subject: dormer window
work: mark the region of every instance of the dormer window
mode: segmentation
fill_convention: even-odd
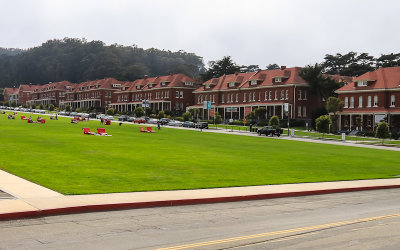
[[[250,83],[251,86],[257,85],[257,80],[251,80]]]
[[[364,87],[368,85],[368,81],[366,80],[359,80],[361,81],[357,81],[357,86],[360,87]]]
[[[166,84],[167,83],[163,82],[162,81],[161,86],[165,86]]]
[[[121,84],[112,84],[112,87],[115,88],[120,88],[121,86]]]
[[[153,86],[153,84],[151,83],[147,85],[149,86],[147,87],[152,88]]]
[[[282,82],[282,78],[280,77],[275,77],[274,80],[275,83],[281,83]]]
[[[205,89],[209,89],[210,87],[210,85],[205,85]]]
[[[228,85],[228,87],[235,87],[235,82],[229,82]]]
[[[136,89],[140,89],[141,87],[142,86],[138,85],[137,84]]]
[[[185,82],[184,85],[187,86],[193,86],[193,82]]]

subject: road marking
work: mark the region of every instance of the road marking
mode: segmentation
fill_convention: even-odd
[[[189,248],[206,246],[219,244],[232,242],[244,240],[253,239],[262,237],[278,235],[290,233],[294,233],[311,230],[322,229],[347,225],[359,223],[379,220],[393,218],[400,217],[400,214],[392,214],[390,215],[380,216],[361,219],[354,220],[350,220],[325,224],[303,227],[278,231],[265,233],[251,235],[236,237],[210,241],[177,246],[164,248],[160,248],[157,250],[172,250],[185,249]]]

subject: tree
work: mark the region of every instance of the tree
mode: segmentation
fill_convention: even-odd
[[[12,107],[16,107],[17,105],[16,101],[12,101],[10,106]]]
[[[36,109],[36,105],[35,104],[31,104],[31,108],[34,109]]]
[[[222,118],[220,114],[218,113],[220,112],[215,112],[215,117],[214,115],[215,123],[216,124],[221,124],[222,122]]]
[[[189,121],[192,116],[190,112],[184,112],[186,113],[183,113],[183,116],[182,114],[184,121]]]
[[[205,73],[201,75],[203,81],[206,81],[213,78],[219,77],[223,75],[233,74],[240,71],[240,67],[234,62],[232,60],[230,56],[226,56],[221,59],[221,60],[214,62],[210,62],[210,67]]]
[[[277,116],[272,116],[270,119],[268,124],[270,125],[268,126],[272,126],[274,129],[278,129],[280,128],[280,124],[279,117]]]
[[[270,64],[266,66],[266,69],[269,70],[280,69],[280,66],[277,64]]]
[[[55,107],[53,104],[50,104],[48,108],[50,112],[51,111],[54,111]]]
[[[153,112],[152,108],[148,107],[147,108],[146,106],[145,111],[146,116],[150,116]]]
[[[329,128],[331,123],[331,119],[330,119],[329,115],[323,115],[316,119],[316,128],[318,132],[325,134],[325,133],[329,133]]]
[[[165,115],[164,111],[159,111],[158,115],[157,116],[158,119],[164,118],[165,116]]]
[[[338,113],[343,111],[344,103],[343,101],[336,97],[329,97],[326,104],[326,109],[328,112],[329,113],[333,113],[333,118],[332,123],[333,127],[333,131],[335,134],[337,130],[338,120],[339,116]]]
[[[319,106],[322,106],[322,98],[326,100],[330,97],[336,95],[334,91],[338,89],[343,86],[343,83],[340,83],[333,79],[322,74],[322,70],[324,69],[323,65],[317,63],[314,65],[308,65],[301,70],[299,74],[305,81],[309,84],[311,93],[317,96],[319,102]]]
[[[66,105],[65,109],[68,113],[69,112],[71,111],[71,106],[70,105]]]
[[[106,110],[106,114],[110,116],[113,116],[115,114],[115,110],[113,108],[109,108]]]
[[[386,122],[379,122],[376,131],[376,137],[382,139],[382,144],[384,143],[384,139],[390,137],[390,133],[389,126]]]
[[[257,108],[254,110],[255,112],[256,119],[259,120],[265,119],[266,112],[266,108],[264,107],[261,107]]]
[[[385,55],[383,54],[378,58],[376,59],[376,63],[377,67],[389,67],[400,66],[400,53],[395,54],[393,53]]]
[[[144,115],[145,113],[142,107],[137,107],[134,111],[134,113],[136,117],[140,117]]]

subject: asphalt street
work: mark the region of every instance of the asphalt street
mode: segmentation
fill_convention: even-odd
[[[259,249],[281,248],[286,249],[400,249],[400,201],[399,188],[386,190],[357,192],[240,202],[142,209],[57,216],[0,222],[0,249],[153,249],[170,247],[170,249],[222,249],[226,248]]]

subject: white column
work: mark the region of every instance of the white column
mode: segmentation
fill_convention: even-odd
[[[350,126],[349,130],[353,129],[352,128],[353,123],[352,120],[352,116],[350,113],[350,123],[349,121]]]

